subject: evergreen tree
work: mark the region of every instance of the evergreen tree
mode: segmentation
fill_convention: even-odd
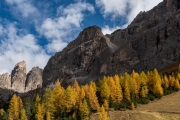
[[[52,120],[51,117],[50,112],[48,110],[46,113],[46,120]]]
[[[147,77],[145,73],[143,72],[142,71],[140,75],[141,79],[141,87],[142,85],[140,92],[140,96],[143,97],[147,97],[149,91],[148,88],[147,81]]]
[[[25,110],[24,110],[22,101],[20,97],[15,94],[14,94],[11,99],[9,106],[9,119],[18,120],[26,120],[27,118]]]
[[[154,69],[154,78],[155,80],[153,88],[153,93],[158,96],[162,96],[163,94],[163,89],[161,85],[162,85],[160,76],[159,75],[157,69]]]
[[[117,94],[116,89],[117,89],[114,81],[113,77],[109,77],[108,80],[108,84],[110,91],[111,96],[113,100],[113,102],[116,102],[116,95],[117,97],[116,92]]]
[[[20,113],[20,120],[28,120],[25,109],[23,108],[21,108]]]
[[[56,96],[53,91],[54,90],[48,89],[47,89],[44,94],[44,101],[45,109],[48,113],[49,111],[50,117],[52,120],[54,118],[54,114],[56,110],[55,103],[54,105],[55,101],[55,96]]]
[[[129,85],[130,77],[128,73],[125,73],[124,78],[124,99],[128,100],[129,102],[130,100],[130,89]]]
[[[164,74],[163,80],[163,82],[164,80],[163,85],[165,89],[169,88],[169,81],[166,74],[165,76]]]
[[[43,120],[44,118],[44,105],[45,104],[41,103],[41,99],[39,95],[37,93],[36,97],[34,105],[35,103],[34,107],[35,105],[35,119],[38,120]]]
[[[105,99],[103,103],[103,105],[106,111],[107,110],[109,109],[109,104],[108,100]]]
[[[80,113],[83,117],[87,117],[90,113],[90,112],[86,99],[84,99],[83,102],[80,103],[80,105],[79,109]]]
[[[15,94],[14,94],[11,99],[10,101],[9,108],[9,119],[18,120],[19,119],[19,115],[20,111],[19,106],[18,96]]]
[[[103,100],[104,99],[108,100],[110,96],[110,90],[109,86],[108,86],[105,78],[107,77],[104,77],[104,79],[99,81],[99,86],[100,96]]]
[[[104,108],[103,105],[100,109],[99,116],[98,115],[98,120],[110,120],[107,113]]]
[[[132,76],[130,80],[131,84],[130,83],[131,92],[133,95],[133,96],[138,98],[139,96],[139,94],[141,82],[139,74],[137,73],[133,70],[132,75],[130,76]]]
[[[179,90],[180,88],[179,80],[177,78],[175,81],[175,85],[174,86],[176,90]]]
[[[38,120],[43,120],[44,118],[44,105],[39,103],[36,105],[36,110],[35,119]]]
[[[175,77],[172,75],[170,75],[169,78],[169,85],[172,89],[174,87],[175,83]]]
[[[88,100],[89,98],[90,107],[92,110],[97,111],[99,110],[99,106],[98,99],[96,95],[96,89],[95,91],[96,86],[95,88],[92,83],[91,85],[90,83],[89,87],[88,91],[89,89],[89,93]]]
[[[122,101],[123,97],[122,88],[120,84],[120,80],[118,75],[115,75],[114,77],[116,89],[115,97],[115,101],[116,103],[120,103]],[[104,107],[105,107],[105,106],[104,105]]]
[[[75,105],[76,103],[76,93],[73,87],[69,86],[68,85],[67,89],[66,89],[63,97],[64,101],[64,107],[66,111],[66,112],[70,112]]]
[[[63,100],[64,93],[65,91],[63,87],[61,87],[61,85],[59,81],[60,80],[56,81],[55,88],[54,87],[53,92],[55,96],[54,95],[55,101],[54,100],[55,111],[56,109],[55,113],[58,113],[58,110],[61,108],[62,109],[64,105],[64,98]]]
[[[148,87],[145,85],[146,86],[142,86],[141,91],[140,93],[141,97],[147,97],[148,93]]]

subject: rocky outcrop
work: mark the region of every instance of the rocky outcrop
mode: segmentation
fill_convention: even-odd
[[[0,88],[4,88],[9,89],[11,88],[11,75],[10,75],[7,73],[0,75]]]
[[[20,92],[24,92],[25,88],[26,74],[26,63],[27,62],[23,61],[17,64],[16,65],[14,69],[11,74],[11,86],[13,90]]]
[[[134,68],[136,71],[149,70],[156,68],[161,68],[167,65],[175,62],[180,60],[180,19],[180,0],[165,0],[161,3],[155,7],[151,10],[147,12],[140,12],[130,25],[126,29],[120,30],[122,29],[117,30],[109,35],[103,35],[100,28],[96,26],[94,26],[84,29],[75,40],[70,43],[67,47],[60,52],[56,53],[53,57],[51,57],[43,71],[43,86],[46,87],[54,83],[57,79],[61,79],[62,85],[66,86],[72,83],[76,79],[82,84],[86,83],[90,80],[96,80],[100,79],[103,75],[107,75],[122,74],[125,72],[131,72]]]
[[[42,86],[42,69],[41,69],[38,67],[33,67],[35,68],[31,68],[33,69],[27,74],[25,88],[25,92],[29,92],[27,91],[33,90],[37,88],[41,88]]]
[[[4,89],[12,91],[11,93],[12,95],[13,91],[20,93],[22,93],[30,91],[35,89],[43,87],[42,86],[42,72],[43,70],[38,67],[31,68],[33,69],[27,74],[26,73],[26,62],[24,61],[17,63],[12,71],[11,75],[8,74],[8,73],[0,75],[0,88],[3,89]]]

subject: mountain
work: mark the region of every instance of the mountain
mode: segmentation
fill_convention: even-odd
[[[95,81],[102,78],[102,76],[107,75],[122,74],[125,72],[131,72],[133,69],[137,71],[146,71],[151,70],[155,68],[159,69],[172,63],[176,62],[180,60],[180,6],[180,0],[165,0],[151,10],[146,12],[140,12],[137,16],[132,22],[126,29],[121,29],[117,30],[111,34],[107,35],[103,35],[100,28],[97,26],[92,26],[87,28],[83,30],[75,40],[69,43],[67,47],[50,58],[48,62],[43,71],[43,87],[47,87],[52,85],[58,79],[61,81],[62,85],[66,86],[73,83],[75,79],[81,84],[85,84],[91,80]]]
[[[7,73],[0,75],[0,88],[7,89],[17,92],[22,93],[27,92],[31,90],[38,89],[36,88],[42,87],[42,69],[41,69],[38,67],[31,68],[33,69],[27,74],[26,67],[26,62],[24,61],[17,63],[11,73],[11,75],[10,75]]]

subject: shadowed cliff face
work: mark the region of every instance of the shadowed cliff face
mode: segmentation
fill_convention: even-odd
[[[96,26],[94,26],[84,29],[75,40],[70,43],[67,47],[60,52],[56,53],[53,57],[51,57],[43,71],[43,86],[45,87],[49,86],[54,83],[57,79],[60,79],[63,85],[66,86],[73,83],[76,78],[79,82],[79,83],[84,84],[91,80],[96,80],[100,79],[103,75],[107,75],[122,74],[125,72],[131,72],[134,68],[136,71],[149,70],[156,68],[161,68],[167,65],[175,62],[180,60],[180,19],[180,0],[165,0],[157,6],[151,10],[147,12],[140,12],[130,25],[125,29],[122,30],[120,29],[109,35],[103,35],[100,28]]]

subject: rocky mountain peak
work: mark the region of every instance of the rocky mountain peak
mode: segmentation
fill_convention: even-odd
[[[41,88],[42,86],[42,72],[43,70],[38,67],[33,67],[31,71],[28,72],[28,74],[26,74],[26,62],[24,61],[17,63],[12,71],[10,75],[7,73],[0,75],[0,88],[6,89],[10,89],[17,92],[22,93],[27,92],[31,90],[33,90],[37,88]]]
[[[97,38],[103,36],[103,34],[100,27],[96,26],[90,26],[92,27],[85,28],[79,35],[75,41],[69,42],[71,43],[67,46],[70,47],[71,46],[76,47],[89,41],[94,40],[92,39]]]
[[[14,89],[16,91],[20,92],[24,92],[25,87],[26,75],[26,63],[27,62],[23,61],[21,62],[20,62],[16,64],[14,69],[11,74],[11,85],[12,89]]]
[[[27,92],[31,90],[33,90],[37,88],[41,88],[42,86],[42,80],[43,82],[42,77],[42,72],[43,70],[38,67],[33,67],[31,71],[30,70],[26,77],[25,92]]]
[[[26,69],[26,62],[24,61],[22,61],[18,63],[15,65],[15,68],[19,69],[18,68]]]
[[[131,72],[133,69],[137,71],[147,70],[151,70],[154,68],[161,68],[167,65],[180,60],[180,36],[179,38],[180,30],[180,12],[179,8],[180,0],[165,0],[158,5],[151,10],[146,12],[140,12],[130,25],[125,29],[122,30],[120,29],[107,36],[103,35],[100,28],[96,26],[89,27],[83,30],[76,39],[69,44],[66,48],[52,56],[44,69],[43,74],[43,86],[46,87],[51,84],[53,84],[57,79],[61,79],[62,85],[66,86],[73,83],[76,78],[80,84],[84,84],[91,80],[96,80],[101,79],[102,76],[107,75],[122,74],[125,72]]]

